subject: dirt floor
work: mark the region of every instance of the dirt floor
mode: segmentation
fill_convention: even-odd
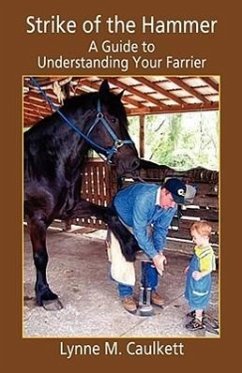
[[[187,303],[183,295],[185,278],[184,269],[189,261],[189,257],[172,251],[167,252],[168,263],[163,276],[160,281],[159,292],[165,299],[165,304],[163,309],[154,306],[154,316],[146,317],[130,314],[123,309],[117,294],[116,286],[109,276],[109,268],[103,235],[99,236],[80,233],[80,228],[78,232],[67,233],[56,230],[48,230],[48,236],[47,240],[49,257],[48,272],[48,281],[52,290],[58,294],[64,307],[61,311],[48,311],[35,305],[34,293],[35,271],[32,256],[31,242],[26,230],[24,240],[25,245],[24,252],[24,296],[23,319],[23,337],[30,337],[157,337],[204,337],[209,338],[219,337],[219,334],[214,334],[209,328],[193,332],[187,330],[184,326],[189,319],[185,316],[188,311]],[[218,318],[219,309],[218,282],[218,272],[213,272],[213,284],[211,301],[208,313],[212,318]],[[139,278],[140,262],[136,262],[137,277]],[[139,295],[139,285],[138,280],[135,292],[137,299]]]

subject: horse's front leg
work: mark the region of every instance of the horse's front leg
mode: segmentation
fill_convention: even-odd
[[[48,255],[46,245],[46,232],[47,228],[45,223],[41,217],[35,216],[28,223],[32,245],[33,251],[33,257],[36,270],[36,282],[35,286],[36,300],[38,305],[43,307],[48,310],[57,310],[63,307],[56,294],[51,291],[49,286],[47,280],[46,270],[48,261]]]

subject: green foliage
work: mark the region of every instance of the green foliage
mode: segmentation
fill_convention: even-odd
[[[139,148],[139,142],[140,144],[139,137],[139,117],[137,116],[131,116],[133,117],[129,117],[128,120],[129,124],[128,129],[129,134],[134,142],[138,150]]]
[[[157,163],[165,165],[180,170],[184,170],[195,167],[200,166],[210,169],[218,170],[219,166],[219,156],[218,152],[219,142],[219,117],[218,112],[213,111],[211,112],[201,112],[173,114],[155,115],[146,116],[145,131],[145,158]],[[138,135],[138,118],[130,118],[130,130],[131,136],[135,141]]]

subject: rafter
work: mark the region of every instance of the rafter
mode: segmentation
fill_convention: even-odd
[[[200,84],[193,88],[190,84],[193,80],[195,76],[185,76],[181,77],[177,76],[157,77],[154,81],[145,76],[134,76],[126,77],[125,81],[122,80],[123,76],[116,76],[108,77],[94,76],[90,77],[86,76],[80,77],[77,76],[69,77],[62,77],[61,83],[69,82],[73,88],[70,94],[85,92],[98,91],[101,83],[106,78],[111,84],[111,91],[115,92],[122,88],[126,91],[122,98],[126,110],[128,115],[138,115],[168,113],[215,110],[219,110],[219,85],[213,76],[198,76]],[[28,126],[35,123],[40,119],[52,113],[53,111],[41,93],[30,85],[27,77],[23,80],[25,87],[31,88],[23,92],[24,125]],[[39,78],[42,84],[45,83],[45,92],[54,104],[58,107],[60,106],[55,93],[53,91],[53,82],[61,78],[57,76],[51,76],[43,79]],[[186,99],[197,98],[200,102],[190,103],[186,102]],[[163,96],[159,99],[152,95],[156,93]],[[174,87],[170,88],[169,82],[175,83]],[[159,82],[167,84],[160,86]],[[172,103],[166,104],[168,102]]]
[[[180,79],[175,77],[167,77],[167,78],[181,88],[188,92],[193,96],[197,98],[202,102],[206,103],[210,103],[210,101],[206,99],[203,95],[198,92],[193,88]]]
[[[172,107],[162,110],[162,114],[177,113],[193,112],[202,111],[209,111],[218,110],[219,106],[217,102],[212,102],[208,104],[186,104],[182,106],[173,105]],[[146,109],[126,109],[128,115],[132,116],[133,115],[154,114],[161,114],[160,108],[156,107],[146,107]]]
[[[85,80],[81,80],[81,85],[85,85],[89,87],[96,89],[94,90],[99,90],[100,86],[100,85],[94,82],[90,82],[90,81],[83,79]],[[122,100],[123,101],[128,103],[136,107],[140,107],[143,105],[141,104],[136,101],[132,99],[127,96],[123,95]]]
[[[207,84],[218,92],[219,92],[219,84],[218,84],[215,82],[209,77],[201,77],[202,80],[207,83]]]
[[[143,93],[136,89],[131,86],[127,85],[123,83],[118,80],[111,78],[107,79],[112,83],[118,86],[122,89],[124,89],[139,97],[140,97],[146,101],[150,101],[151,102],[156,106],[157,106],[161,109],[167,109],[167,105],[164,104],[145,93]]]
[[[183,105],[184,103],[184,101],[175,95],[166,90],[159,86],[154,82],[152,82],[149,80],[145,78],[141,77],[135,77],[135,81],[136,80],[149,87],[155,91],[158,92],[174,101],[180,105]]]

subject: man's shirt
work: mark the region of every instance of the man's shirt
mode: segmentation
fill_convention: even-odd
[[[152,258],[165,248],[168,229],[173,218],[177,210],[177,207],[165,209],[158,204],[159,200],[160,186],[156,184],[140,183],[134,183],[129,186],[122,189],[118,192],[114,199],[114,205],[121,220],[128,226],[132,228],[135,237],[140,247],[148,256]]]

